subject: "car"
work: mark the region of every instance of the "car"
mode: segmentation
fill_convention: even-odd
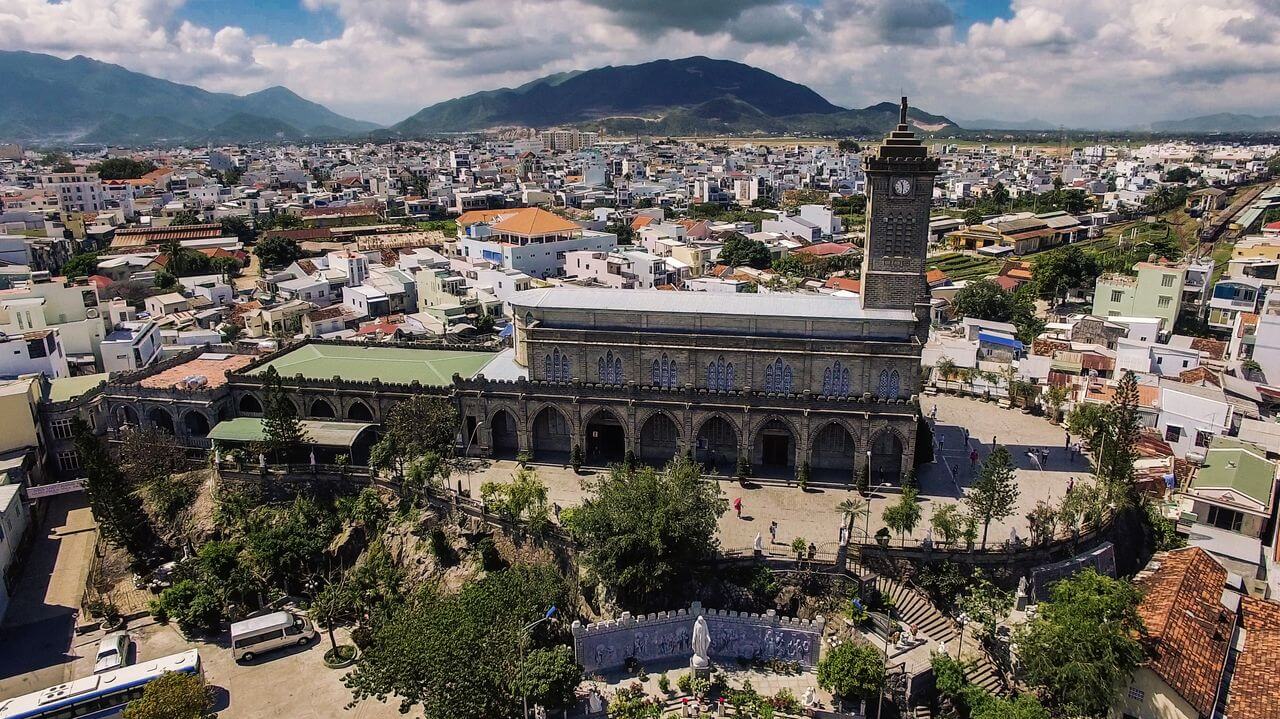
[[[129,664],[128,654],[130,646],[130,638],[126,632],[115,632],[105,635],[99,643],[95,659],[94,672],[96,674],[121,668]]]

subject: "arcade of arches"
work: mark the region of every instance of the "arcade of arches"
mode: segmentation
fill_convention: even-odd
[[[759,417],[741,412],[653,409],[597,404],[530,403],[523,415],[517,403],[489,407],[487,416],[466,414],[467,426],[474,428],[468,443],[469,453],[509,459],[527,450],[535,461],[568,463],[575,445],[580,447],[585,465],[601,466],[622,461],[630,450],[638,460],[658,467],[679,454],[689,452],[710,471],[725,476],[734,476],[740,456],[748,458],[752,476],[791,478],[806,461],[813,481],[847,483],[865,471],[869,460],[875,483],[894,482],[911,470],[912,458],[906,449],[914,439],[915,416],[906,414],[892,422],[876,417],[867,428],[861,415],[771,413]]]

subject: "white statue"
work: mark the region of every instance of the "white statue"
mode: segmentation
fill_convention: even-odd
[[[261,467],[266,467],[266,461],[265,454],[261,453],[259,454],[260,466]]]
[[[313,449],[310,453],[310,463],[313,468],[316,464],[316,457]]]
[[[221,456],[220,447],[215,446],[215,452],[214,457],[215,465],[219,465],[221,462]]]
[[[813,707],[816,703],[816,699],[815,692],[812,686],[806,688],[804,693],[802,702],[805,707]]]
[[[602,712],[604,708],[601,695],[595,687],[592,687],[588,695],[588,705],[590,713],[595,714]]]
[[[694,652],[693,662],[702,666],[709,666],[709,651],[711,643],[708,625],[704,616],[699,615],[695,621],[692,638],[692,648]]]
[[[945,656],[949,654],[945,640],[940,642],[937,648],[937,654]]]
[[[758,532],[754,540],[753,544],[753,548],[754,552],[758,553],[762,553],[763,551],[762,535]]]

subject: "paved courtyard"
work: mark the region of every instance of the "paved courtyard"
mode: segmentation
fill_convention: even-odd
[[[1071,459],[1065,447],[1066,430],[1044,419],[974,399],[942,395],[924,398],[923,409],[927,413],[936,402],[935,461],[919,470],[923,521],[908,538],[923,539],[929,528],[928,519],[938,505],[960,502],[965,489],[972,483],[977,465],[970,466],[970,454],[976,451],[978,464],[991,452],[993,436],[1013,454],[1021,491],[1016,513],[1002,522],[992,522],[988,543],[1006,541],[1014,529],[1024,540],[1028,535],[1026,515],[1040,500],[1059,502],[1073,476],[1079,481],[1090,474],[1086,457]],[[728,478],[717,480],[726,499],[742,498],[743,510],[740,519],[731,508],[719,522],[723,548],[749,550],[758,532],[770,552],[785,553],[794,537],[803,537],[823,551],[834,551],[842,519],[837,506],[847,498],[858,496],[851,488],[811,487],[806,491],[772,481],[748,481],[745,487]],[[584,495],[583,484],[591,481],[603,470],[584,468],[579,475],[563,465],[534,465],[539,477],[547,486],[550,500],[563,508],[580,504]],[[515,462],[498,460],[479,468],[470,474],[456,473],[450,480],[454,486],[470,487],[478,498],[481,485],[487,481],[507,482],[516,470]],[[881,516],[884,508],[898,497],[896,488],[872,491],[870,516],[859,521],[855,536],[867,531],[872,535],[884,525]],[[1031,451],[1048,449],[1049,457],[1043,464]],[[776,543],[770,544],[769,525],[778,522]]]

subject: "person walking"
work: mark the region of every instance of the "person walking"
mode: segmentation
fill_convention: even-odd
[[[769,529],[771,538],[770,541],[771,544],[776,544],[776,536],[778,527],[778,523],[775,521],[771,521]]]
[[[971,450],[969,457],[971,473],[975,467],[978,461],[979,456],[976,449]]]
[[[1070,449],[1071,443],[1071,439],[1070,434],[1068,431],[1065,435],[1064,444],[1064,449]]]
[[[733,501],[733,507],[735,511],[738,518],[741,518],[742,514],[742,501],[741,497],[736,497]]]

